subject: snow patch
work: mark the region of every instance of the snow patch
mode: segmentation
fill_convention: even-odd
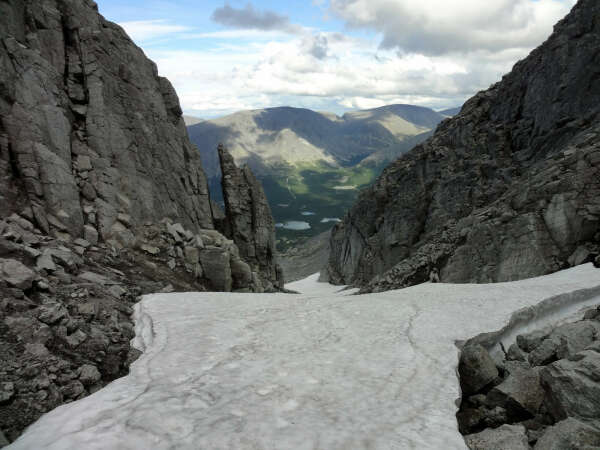
[[[460,388],[456,373],[458,350],[454,343],[491,330],[502,330],[494,339],[510,339],[517,326],[527,327],[530,321],[555,321],[597,298],[600,287],[600,271],[589,264],[551,275],[517,282],[480,285],[424,284],[401,290],[359,295],[318,281],[318,274],[287,286],[303,294],[178,293],[145,296],[135,311],[137,337],[134,343],[145,352],[130,368],[130,373],[87,398],[54,409],[28,428],[10,449],[186,449],[209,448],[236,449],[337,449],[362,447],[415,449],[466,448],[455,419]]]

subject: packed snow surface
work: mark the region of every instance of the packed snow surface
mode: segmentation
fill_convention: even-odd
[[[364,449],[455,449],[466,448],[455,421],[456,403],[460,393],[456,372],[458,351],[454,342],[506,326],[513,312],[557,295],[582,303],[600,301],[594,294],[600,284],[600,270],[587,265],[551,275],[517,282],[480,285],[425,284],[402,290],[357,296],[333,286],[317,282],[317,275],[287,286],[304,294],[248,294],[208,293],[162,294],[145,296],[136,309],[136,346],[145,352],[131,367],[131,373],[87,398],[57,408],[32,425],[11,449]]]

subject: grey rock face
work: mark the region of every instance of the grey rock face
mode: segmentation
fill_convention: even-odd
[[[283,279],[282,272],[276,260],[275,227],[270,208],[260,182],[254,176],[250,169],[246,166],[241,169],[237,168],[233,159],[224,146],[219,145],[218,150],[222,173],[222,186],[225,203],[226,217],[223,232],[226,236],[233,240],[239,249],[240,255],[261,278],[264,284],[270,284],[277,289],[283,288]]]
[[[441,123],[432,137],[386,168],[375,184],[361,193],[358,201],[332,233],[329,273],[332,282],[362,286],[364,291],[378,291],[402,287],[426,281],[433,268],[439,268],[441,282],[485,282],[514,280],[549,273],[569,266],[569,259],[580,246],[598,254],[600,213],[600,78],[596,76],[597,50],[600,46],[599,3],[593,0],[580,0],[569,15],[556,25],[553,35],[489,90],[478,93],[463,106],[460,114]]]
[[[574,417],[586,419],[592,419],[600,417],[600,354],[591,350],[586,350],[578,354],[577,360],[570,360],[562,359],[542,369],[541,374],[542,385],[546,393],[546,407],[555,419],[560,420],[569,417]]]
[[[180,221],[193,230],[213,227],[206,181],[197,151],[189,141],[175,92],[168,81],[158,76],[156,67],[119,27],[98,15],[96,4],[90,0],[22,0],[4,3],[0,17],[0,35],[4,43],[0,46],[0,138],[3,161],[13,161],[13,165],[2,164],[3,176],[8,175],[1,190],[6,196],[3,207],[18,212],[25,202],[30,206],[35,223],[42,231],[63,232],[95,242],[93,228],[105,241],[121,233],[120,226],[127,228],[167,217]]]

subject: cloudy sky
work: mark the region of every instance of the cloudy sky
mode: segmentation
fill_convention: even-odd
[[[158,65],[160,73],[173,81],[185,112],[203,118],[217,117],[240,110],[286,105],[340,113],[352,109],[370,108],[395,103],[409,103],[440,109],[457,106],[476,92],[495,82],[517,62],[548,37],[554,24],[570,10],[576,0],[226,0],[96,0],[103,16],[123,26],[130,35]]]

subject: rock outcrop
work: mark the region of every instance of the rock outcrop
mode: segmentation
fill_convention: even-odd
[[[283,276],[282,271],[275,258],[276,253],[275,238],[275,226],[269,205],[261,185],[247,165],[240,169],[236,166],[233,157],[221,143],[218,150],[222,174],[222,187],[225,205],[225,218],[222,224],[222,232],[231,239],[238,247],[242,258],[249,263],[252,271],[259,274],[267,291],[283,288]]]
[[[459,429],[465,436],[465,441],[471,449],[506,448],[563,449],[597,448],[600,444],[600,308],[587,310],[582,320],[536,331],[518,336],[503,357],[497,356],[495,364],[484,346],[475,343],[482,335],[467,343],[462,349],[459,370],[462,395],[462,401],[457,417]],[[553,348],[542,361],[536,357],[536,352],[545,348]],[[517,439],[518,446],[508,445],[506,438]]]
[[[331,282],[359,285],[366,291],[378,291],[402,287],[426,281],[431,271],[437,268],[442,282],[489,282],[513,280],[549,273],[567,267],[594,260],[600,252],[600,61],[598,51],[600,47],[600,6],[596,0],[579,0],[567,17],[557,24],[550,38],[487,91],[480,92],[464,105],[460,114],[441,123],[432,137],[387,167],[374,185],[361,193],[358,201],[332,233],[329,272]]]
[[[276,279],[257,269],[254,273],[235,243],[216,230],[214,224],[227,221],[210,201],[198,151],[189,141],[176,93],[168,80],[157,75],[157,68],[129,38],[120,27],[103,19],[92,0],[1,0],[0,5],[0,443],[14,440],[26,426],[53,407],[85,396],[125,373],[136,356],[129,343],[134,334],[131,306],[141,294],[156,292],[219,290],[262,291]],[[274,256],[271,252],[261,260],[266,269]]]

